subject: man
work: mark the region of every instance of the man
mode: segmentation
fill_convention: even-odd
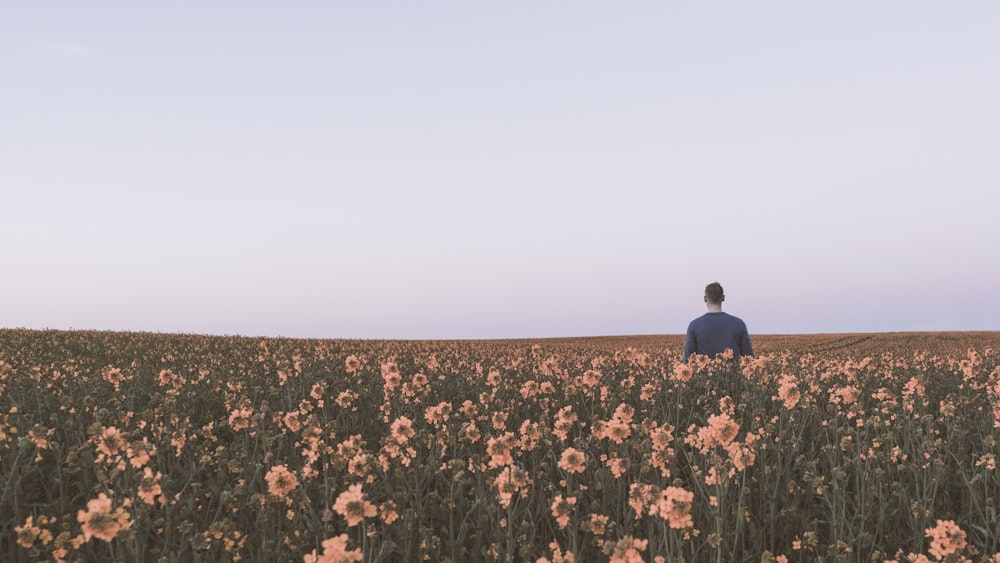
[[[746,325],[740,318],[730,315],[722,311],[722,303],[725,298],[722,286],[716,281],[705,287],[705,301],[709,312],[690,322],[687,332],[683,360],[686,364],[691,354],[701,354],[711,358],[727,350],[732,350],[733,360],[738,363],[741,356],[753,356],[753,351]]]

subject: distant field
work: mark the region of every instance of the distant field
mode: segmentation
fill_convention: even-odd
[[[797,335],[752,335],[757,355],[738,366],[697,357],[687,366],[679,362],[684,335],[471,341],[298,340],[142,333],[0,330],[0,561],[571,561],[1000,561],[1000,474],[1000,332]]]
[[[920,351],[936,354],[963,354],[970,348],[992,347],[1000,350],[1000,331],[981,331],[977,332],[910,332],[815,334],[800,335],[752,334],[751,338],[755,351],[761,354],[788,352],[799,354],[837,351],[861,357],[889,352],[897,354],[910,354]],[[631,346],[649,350],[661,350],[665,348],[678,352],[682,351],[685,338],[683,334],[657,335],[615,336],[511,340],[496,340],[497,344],[532,343],[543,343],[550,346],[599,351],[612,351]]]

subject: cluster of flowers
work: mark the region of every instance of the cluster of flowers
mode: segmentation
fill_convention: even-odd
[[[987,500],[1000,496],[995,450],[1000,429],[1000,354],[984,344],[946,354],[890,350],[857,357],[840,348],[822,352],[778,350],[733,363],[696,356],[687,364],[659,340],[619,339],[528,342],[391,342],[264,340],[161,335],[0,331],[0,474],[6,481],[0,500],[11,534],[0,533],[0,559],[193,559],[341,561],[511,559],[544,562],[733,559],[750,553],[764,561],[860,559],[878,561],[1000,561],[1000,533]]]

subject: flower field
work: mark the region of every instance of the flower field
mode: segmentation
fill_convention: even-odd
[[[684,336],[475,341],[384,341],[273,339],[134,333],[0,330],[0,561],[577,561],[1000,561],[1000,333],[754,336],[756,355],[737,365],[695,356],[687,366],[679,362]]]

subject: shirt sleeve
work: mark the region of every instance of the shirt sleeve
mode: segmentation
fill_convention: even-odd
[[[687,364],[690,355],[696,352],[697,348],[697,339],[692,322],[688,327],[686,335],[683,358],[683,363]]]
[[[742,334],[741,345],[740,343],[741,351],[741,355],[749,356],[753,356],[754,354],[748,331],[744,323]]]

